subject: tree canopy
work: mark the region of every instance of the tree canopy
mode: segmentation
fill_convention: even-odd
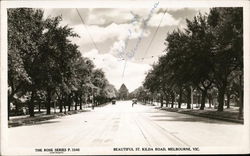
[[[197,98],[202,97],[200,103],[200,109],[204,109],[206,100],[212,92],[216,92],[218,103],[218,111],[223,111],[225,98],[226,93],[232,92],[232,86],[236,84],[237,88],[234,88],[235,92],[238,92],[237,97],[239,100],[240,112],[242,112],[243,102],[243,85],[242,81],[243,73],[243,12],[242,8],[211,8],[209,13],[204,15],[200,14],[196,15],[192,20],[186,20],[187,27],[183,29],[178,29],[168,33],[164,43],[166,46],[165,55],[159,58],[158,62],[152,66],[152,69],[148,72],[144,82],[144,87],[149,90],[151,94],[160,95],[160,97],[165,99],[167,105],[170,100],[178,100],[178,108],[183,102],[187,103],[187,108],[190,108],[191,92],[195,93]]]
[[[50,108],[56,104],[60,107],[60,112],[62,112],[63,108],[70,110],[71,106],[74,105],[76,110],[78,105],[82,110],[82,104],[90,102],[93,96],[95,104],[101,104],[115,97],[117,92],[113,85],[110,84],[106,78],[104,72],[100,69],[95,69],[95,65],[90,59],[82,57],[81,53],[77,45],[71,42],[68,38],[79,37],[70,27],[61,25],[60,23],[62,19],[60,16],[54,17],[49,17],[45,18],[41,9],[21,8],[16,8],[14,9],[8,9],[8,84],[9,88],[8,93],[8,107],[10,112],[10,104],[14,104],[17,109],[20,104],[16,102],[19,99],[26,99],[23,104],[28,106],[30,116],[35,116],[34,107],[39,106],[39,112],[41,107],[45,107],[47,114],[50,114]]]

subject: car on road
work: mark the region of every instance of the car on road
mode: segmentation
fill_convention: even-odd
[[[132,99],[132,102],[135,104],[137,104],[137,99],[133,98],[135,99]]]
[[[112,101],[113,106],[115,103],[116,105],[116,100],[114,98]]]

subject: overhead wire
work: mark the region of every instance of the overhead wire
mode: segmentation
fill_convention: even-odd
[[[154,58],[160,56],[164,55],[162,54],[164,53],[156,55],[150,55],[152,56],[138,58],[134,58],[134,60],[141,60]],[[89,58],[94,60],[98,58],[95,57],[89,57]],[[121,61],[126,60],[124,58],[122,59],[118,59],[118,61]],[[105,61],[108,59],[101,59],[101,61]]]
[[[156,30],[153,35],[153,36],[150,41],[148,45],[144,54],[144,57],[139,58],[135,58],[135,60],[141,60],[141,61],[145,59],[148,59],[156,57],[161,55],[163,54],[148,56],[150,57],[145,57],[149,50],[156,36],[161,24],[164,17],[167,11],[167,8],[164,12],[164,13],[158,25]],[[89,39],[90,37],[92,43],[98,52],[100,52],[99,48],[98,47],[90,33],[88,29],[87,25],[85,21],[82,17],[78,9],[76,8],[75,8],[79,17],[89,36]],[[95,60],[96,58],[94,57],[91,59]],[[105,61],[103,58],[102,61]],[[124,77],[124,73],[123,71],[123,75]],[[126,59],[121,59],[124,60]]]
[[[154,39],[155,39],[155,37],[159,29],[163,19],[167,11],[167,9],[165,9],[164,13],[160,21],[158,26],[157,27],[156,31],[155,31],[153,36],[150,41],[150,43],[149,43],[147,48],[146,49],[145,54],[144,52],[144,57],[143,57],[144,59],[146,55],[152,44]]]
[[[80,14],[79,10],[76,8],[75,8],[80,18],[82,23],[87,31],[90,38],[94,46],[98,52],[100,52],[99,49],[96,44],[88,30],[86,23]]]

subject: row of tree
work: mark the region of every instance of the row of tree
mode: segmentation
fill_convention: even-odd
[[[155,98],[160,97],[161,101],[165,101],[173,105],[176,98],[178,99],[178,107],[180,108],[183,102],[187,103],[187,108],[190,109],[191,95],[195,92],[201,95],[200,109],[204,110],[206,99],[210,99],[211,95],[217,98],[218,104],[218,111],[223,111],[225,98],[227,94],[227,102],[230,103],[230,100],[233,96],[238,102],[240,115],[242,114],[243,108],[243,8],[233,8],[211,8],[209,14],[201,14],[197,15],[191,20],[186,20],[187,25],[185,29],[182,30],[178,29],[170,33],[168,33],[164,43],[166,46],[166,53],[164,56],[160,57],[158,63],[154,64],[152,69],[148,72],[144,82],[144,87],[137,89],[136,93],[138,98]],[[142,94],[147,95],[147,96],[140,95]]]
[[[82,104],[86,103],[90,101],[96,104],[102,104],[115,97],[117,92],[114,86],[109,83],[105,76],[104,72],[100,69],[96,69],[92,61],[87,58],[82,57],[77,45],[71,42],[69,38],[80,37],[67,26],[61,26],[60,21],[62,20],[60,16],[56,17],[51,17],[45,18],[42,9],[18,8],[16,9],[8,9],[8,112],[10,112],[11,106],[14,105],[17,111],[21,107],[28,106],[30,116],[34,116],[34,110],[37,106],[40,112],[40,107],[45,107],[47,114],[50,114],[51,106],[56,103],[62,113],[64,107],[65,112],[67,106],[69,111],[74,104],[76,110],[78,105],[82,110]]]

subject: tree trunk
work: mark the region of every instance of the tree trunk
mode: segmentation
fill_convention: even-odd
[[[244,97],[243,93],[244,94],[243,90],[242,81],[242,74],[240,74],[239,78],[240,82],[239,80],[240,85],[238,86],[240,86],[239,89],[239,114],[238,118],[242,118],[243,116],[243,95]]]
[[[168,107],[169,102],[169,98],[166,94],[165,99],[166,97],[166,107]]]
[[[218,88],[219,93],[218,98],[218,109],[216,110],[220,111],[223,111],[224,103],[224,96],[226,88],[227,87],[220,87],[222,88]]]
[[[207,93],[207,89],[203,89],[205,90],[202,90],[202,96],[201,103],[200,110],[204,110],[205,106],[205,104]]]
[[[160,98],[161,104],[161,109],[163,106],[163,97],[161,95],[161,100]]]
[[[191,88],[189,86],[187,89],[187,109],[191,109]]]
[[[71,109],[70,106],[71,108],[71,95],[69,93],[68,98],[68,102],[67,100],[68,104],[68,111],[72,110]]]
[[[80,101],[79,100],[80,104],[79,102],[80,106],[80,110],[82,110],[82,96],[81,94],[79,98],[81,99],[79,99]]]
[[[181,108],[182,100],[182,93],[183,91],[181,87],[180,90],[179,95],[178,108]]]
[[[175,107],[174,106],[175,96],[174,94],[175,93],[171,94],[171,108]]]
[[[34,91],[32,91],[31,96],[31,100],[29,102],[29,113],[30,117],[34,117]]]
[[[66,103],[64,101],[64,114],[66,114]]]
[[[51,110],[50,112],[51,100],[51,90],[48,89],[47,92],[48,96],[47,94],[47,99],[46,110],[46,114],[50,114]]]
[[[78,102],[78,94],[75,94],[75,110],[77,110]]]
[[[66,114],[66,107],[68,99],[68,95],[66,93],[64,97],[63,95],[63,104],[64,110],[64,114]]]
[[[227,104],[226,102],[227,106],[227,109],[231,108],[230,107],[230,98],[231,94],[229,93],[225,94],[227,95]]]

